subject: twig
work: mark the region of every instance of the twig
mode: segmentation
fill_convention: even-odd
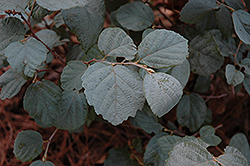
[[[37,0],[33,0],[35,1],[33,2],[31,10],[29,14],[28,15],[28,22],[30,22],[30,18],[34,9],[36,1]]]
[[[234,55],[234,65],[236,66],[237,63],[236,62],[237,55],[239,51],[240,47],[242,43],[241,39],[240,41],[237,48],[236,53]]]
[[[222,3],[217,0],[216,1],[218,5],[222,5],[229,9],[233,12],[234,12],[236,11],[232,8],[228,6],[223,3]]]
[[[47,141],[48,142],[46,148],[44,155],[42,159],[43,162],[45,162],[47,157],[47,153],[49,148],[49,146],[51,142],[51,141],[58,130],[59,129],[56,129]]]
[[[164,131],[170,132],[170,136],[171,135],[174,133],[176,133],[181,136],[185,136],[187,135],[176,130],[170,130],[166,128],[164,128]]]
[[[202,95],[202,97],[206,98],[205,102],[206,102],[211,99],[219,99],[228,95],[229,94],[222,94],[218,96],[206,96]]]

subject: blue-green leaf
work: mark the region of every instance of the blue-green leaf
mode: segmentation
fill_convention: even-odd
[[[46,59],[47,54],[48,50],[46,48],[43,44],[32,37],[26,41],[20,42],[18,41],[10,44],[5,50],[5,55],[11,67],[21,73],[24,69],[24,74],[32,78],[36,71],[35,69],[37,69],[39,65],[41,65]]]
[[[86,118],[87,114],[87,102],[85,98],[84,94],[77,91],[65,91],[63,92],[62,101],[62,108],[61,115],[60,115],[55,123],[55,126],[60,129],[69,130],[74,130],[78,128],[85,123]]]
[[[179,81],[170,75],[163,73],[154,73],[150,74],[147,74],[144,79],[144,84],[143,84],[145,95],[146,98],[154,114],[155,114],[160,117],[161,117],[167,113],[178,103],[181,98],[183,92],[182,90],[182,86]]]
[[[194,90],[195,91],[200,93],[204,93],[208,91],[210,88],[210,84],[211,80],[210,76],[198,76],[198,77],[195,83]]]
[[[240,0],[225,0],[226,4],[229,5],[229,6],[234,8],[234,10],[244,9],[245,7],[242,1]]]
[[[191,93],[190,95],[184,95],[180,101],[177,108],[177,120],[179,124],[183,126],[187,126],[191,131],[195,131],[199,129],[204,122],[204,121],[206,117],[207,108],[205,103],[201,96],[199,94],[195,93]]]
[[[234,12],[233,12],[232,16],[233,18],[234,28],[236,32],[236,33],[240,39],[242,41],[246,44],[250,44],[250,14],[247,12],[243,10],[238,10]]]
[[[215,129],[211,126],[207,125],[207,126],[202,127],[199,132],[200,132],[201,139],[205,142],[209,144],[211,146],[217,146],[221,141],[221,139],[217,136],[215,134]]]
[[[33,162],[29,165],[32,166],[55,166],[52,162],[48,161],[42,162],[44,161],[38,160]]]
[[[20,91],[21,87],[25,84],[27,80],[24,79],[22,75],[22,74],[16,72],[14,69],[10,68],[8,71],[1,75],[0,80],[0,87],[2,88],[0,96],[2,100],[6,99],[7,98],[9,99],[13,97]]]
[[[99,49],[97,44],[95,45],[94,45],[89,49],[87,53],[83,58],[84,61],[89,61],[95,58],[95,59],[99,60],[97,59],[101,59],[105,57],[104,56]],[[112,57],[106,57],[106,59],[110,58]]]
[[[169,134],[162,132],[158,134],[157,134],[151,138],[146,148],[143,159],[144,161],[145,166],[160,166],[165,165],[165,161],[167,158],[167,156],[163,153],[161,148],[160,147],[158,143],[158,141],[160,138],[165,136]]]
[[[87,68],[87,67],[83,62],[76,60],[74,61],[72,61],[68,62],[68,63],[63,70],[61,77],[61,85],[64,90],[74,90],[74,89],[78,90],[82,89],[82,83],[81,78]]]
[[[13,17],[6,17],[8,18],[2,19],[0,21],[0,34],[1,38],[0,43],[0,52],[4,50],[10,43],[23,39],[24,37],[25,32],[26,32],[24,24],[17,18]]]
[[[216,157],[216,161],[218,161],[221,165],[230,166],[228,165],[237,166],[247,166],[249,165],[246,158],[244,156],[239,150],[233,147],[229,146],[227,146],[225,150],[225,153],[217,158]]]
[[[44,29],[36,33],[36,34],[38,37],[40,39],[48,46],[52,49],[55,44],[59,42],[60,36],[58,36],[56,32],[52,30],[46,29]]]
[[[106,28],[100,35],[98,41],[98,46],[100,50],[100,51],[104,52],[105,55],[116,57],[125,57],[125,59],[129,60],[133,60],[135,57],[136,52],[137,54],[137,50],[136,46],[133,41],[122,29],[118,28]]]
[[[244,72],[245,74],[250,76],[250,58],[246,58],[242,60],[240,64],[240,66],[245,68]]]
[[[180,18],[181,21],[188,23],[192,23],[192,24],[196,23],[202,18],[206,15],[213,11],[213,9],[217,7],[216,1],[212,0],[206,0],[208,1],[200,0],[189,0],[189,1],[182,9],[180,13],[181,17]]]
[[[85,51],[82,49],[81,45],[76,45],[72,47],[67,54],[66,62],[67,60],[67,62],[71,60],[81,60],[85,55]]]
[[[149,66],[152,67],[156,68],[169,67],[183,63],[188,55],[188,46],[187,42],[188,42],[185,38],[178,34],[172,31],[164,30],[156,30],[150,33],[143,39],[138,48],[138,54],[141,59],[141,62],[144,63]]]
[[[25,7],[28,5],[29,1],[30,0],[1,0],[0,3],[0,13],[6,10],[13,10],[20,11],[20,10],[24,11]]]
[[[155,31],[155,29],[149,28],[147,28],[147,29],[143,31],[142,38],[143,39],[150,33],[154,31]]]
[[[17,136],[14,143],[14,151],[13,151],[17,159],[21,160],[22,162],[29,161],[33,160],[35,158],[42,152],[43,148],[43,142],[41,134],[35,131],[29,130],[25,130],[27,131],[21,131]]]
[[[243,84],[245,88],[245,89],[248,93],[249,95],[250,93],[250,75],[248,75],[246,74],[244,79]]]
[[[191,166],[195,165],[200,166],[204,165],[215,166],[219,166],[219,164],[214,161],[213,158],[213,157],[206,148],[210,145],[206,143],[201,140],[202,139],[196,138],[192,139],[188,139],[185,136],[184,140],[174,146],[172,151],[170,152],[168,160],[165,162],[167,162],[166,166]]]
[[[98,62],[88,68],[82,77],[83,84],[81,85],[85,88],[85,92],[87,100],[90,105],[93,105],[97,114],[102,114],[103,118],[107,120],[114,125],[120,124],[130,116],[135,117],[137,110],[141,110],[144,104],[145,99],[142,86],[143,82],[138,72],[131,68],[124,66],[118,65],[114,66],[106,63]]]
[[[28,114],[32,117],[36,116],[36,118],[39,118],[42,123],[48,127],[54,125],[55,122],[58,118],[61,113],[62,101],[62,94],[61,90],[57,85],[50,81],[46,80],[42,80],[42,82],[38,81],[37,82],[30,85],[27,90],[24,97],[24,109],[30,113]]]
[[[134,118],[130,118],[130,120],[133,126],[139,127],[143,129],[145,131],[150,134],[153,132],[156,133],[160,133],[158,132],[162,131],[163,127],[159,122],[158,124],[158,118],[153,114],[151,110],[147,104],[145,104],[142,110],[143,111],[137,111],[137,113],[135,117]]]
[[[108,158],[105,160],[104,165],[105,166],[119,166],[117,165],[122,166],[139,166],[139,165],[136,161],[136,160],[130,158],[130,154],[129,153],[126,149],[120,148],[113,148],[109,150],[108,154]]]
[[[77,35],[78,39],[81,43],[84,50],[86,51],[97,41],[99,34],[101,31],[103,27],[105,12],[105,8],[104,1],[102,0],[90,0],[87,5],[83,7],[77,7],[64,10],[61,11],[64,20],[69,29]]]
[[[244,74],[240,71],[235,69],[235,66],[230,64],[227,64],[226,69],[225,75],[227,80],[227,83],[230,85],[236,86],[242,83],[244,79]]]
[[[51,11],[56,11],[62,9],[67,9],[79,6],[80,7],[82,7],[88,4],[88,0],[69,0],[71,1],[65,0],[48,0],[50,1],[46,0],[36,0],[36,3],[40,6]]]
[[[224,57],[221,55],[217,45],[210,31],[208,32],[207,32],[203,35],[196,36],[190,43],[190,54],[188,59],[190,63],[191,69],[194,73],[201,75],[206,76],[217,71],[223,64],[224,62]]]
[[[154,14],[152,9],[148,6],[141,2],[135,1],[134,2],[128,3],[122,6],[117,10],[116,14],[116,18],[117,20],[124,28],[135,31],[140,31],[145,29],[150,26],[151,26],[154,21]]]
[[[229,147],[230,146],[237,148],[245,157],[248,161],[249,164],[250,162],[250,149],[248,141],[246,136],[242,133],[237,133],[239,134],[235,134],[231,139],[229,143]]]

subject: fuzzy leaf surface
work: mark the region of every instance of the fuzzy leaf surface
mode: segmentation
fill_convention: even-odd
[[[154,21],[154,15],[153,11],[150,7],[146,5],[143,2],[135,1],[134,2],[128,3],[122,6],[117,10],[116,14],[116,18],[117,20],[124,28],[135,31],[140,31],[145,29],[150,26],[151,26]]]
[[[48,46],[52,49],[55,44],[59,42],[60,38],[55,31],[47,29],[44,29],[36,33],[36,34],[38,37],[39,38]]]
[[[6,10],[14,10],[18,11],[23,10],[24,12],[25,7],[28,5],[29,1],[30,0],[1,0],[0,3],[0,12],[2,12]]]
[[[182,90],[182,86],[179,81],[172,76],[164,73],[157,73],[147,74],[144,79],[144,84],[143,84],[145,95],[146,98],[151,108],[153,113],[160,117],[161,117],[167,113],[178,103],[181,98],[183,92]]]
[[[181,137],[173,135],[169,136],[171,135],[166,135],[168,136],[164,136],[158,139],[157,141],[162,151],[167,157],[167,158],[169,157],[169,153],[173,148],[173,147],[177,141],[178,142],[181,138]]]
[[[99,37],[98,44],[100,51],[104,52],[105,55],[116,57],[125,57],[125,59],[129,60],[133,60],[135,57],[136,52],[137,54],[137,50],[136,46],[133,41],[122,29],[118,28],[106,28],[100,35]]]
[[[203,99],[200,95],[195,93],[191,93],[190,95],[184,95],[180,101],[177,108],[177,120],[179,124],[183,126],[187,126],[191,131],[195,131],[200,128],[204,121],[206,117],[207,108],[205,103]]]
[[[42,80],[42,82],[38,81],[37,82],[30,85],[26,91],[24,98],[24,109],[30,113],[28,114],[32,117],[36,116],[36,118],[39,118],[42,123],[48,127],[54,125],[55,122],[58,118],[61,112],[62,102],[62,93],[60,88],[54,83],[48,80]]]
[[[52,162],[48,161],[42,162],[44,161],[38,160],[36,161],[35,161],[29,165],[32,166],[55,166]]]
[[[207,125],[207,126],[202,127],[199,132],[200,132],[201,139],[205,142],[212,146],[217,146],[221,141],[221,139],[217,136],[215,134],[215,129],[211,126]]]
[[[114,125],[120,124],[130,116],[135,117],[137,110],[141,110],[144,104],[145,99],[142,86],[143,82],[138,72],[128,67],[119,65],[113,66],[112,65],[100,62],[98,62],[88,68],[82,77],[83,84],[81,85],[85,88],[85,92],[87,100],[90,105],[93,105],[97,114],[102,114],[103,118],[107,120]]]
[[[14,143],[14,150],[13,152],[17,158],[23,162],[28,161],[30,161],[37,157],[43,150],[43,142],[41,134],[39,132],[30,130],[24,130],[26,131],[21,131],[17,136]]]
[[[151,67],[158,68],[169,67],[183,63],[188,55],[188,46],[187,42],[188,42],[185,38],[178,34],[172,31],[164,30],[156,30],[150,33],[143,39],[138,48],[138,54],[141,59],[141,62]]]
[[[82,7],[87,5],[89,0],[69,0],[71,1],[65,0],[37,0],[36,3],[40,6],[50,11],[56,11],[62,9],[67,9],[75,7]]]
[[[226,68],[226,72],[225,74],[227,81],[228,84],[231,85],[236,86],[243,82],[244,78],[244,74],[240,71],[235,69],[235,66],[230,64],[227,64]]]

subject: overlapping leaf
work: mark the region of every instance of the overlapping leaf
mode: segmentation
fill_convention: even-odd
[[[84,61],[89,61],[95,58],[96,59],[100,59],[104,58],[104,56],[99,49],[97,44],[95,45],[94,45],[89,49],[87,53],[83,58]],[[106,57],[106,59],[109,59],[109,57]]]
[[[22,74],[16,72],[14,69],[10,68],[8,71],[1,75],[0,80],[0,87],[2,88],[0,96],[2,100],[6,99],[7,98],[9,99],[15,96],[20,90],[23,85],[24,84],[25,84],[27,80],[24,79],[22,75]]]
[[[135,55],[137,52],[136,46],[133,41],[122,29],[118,28],[106,28],[100,35],[99,37],[98,44],[100,51],[104,52],[105,55],[116,57],[124,57],[128,60],[133,60],[135,57]]]
[[[102,115],[104,119],[106,119],[114,125],[120,124],[130,116],[135,117],[137,110],[141,110],[144,104],[145,99],[144,97],[142,85],[143,83],[141,78],[138,72],[131,68],[124,66],[119,65],[113,66],[109,64],[98,62],[88,68],[82,77],[82,85],[85,89],[86,98],[89,104],[94,106],[96,113]]]
[[[83,125],[86,119],[87,115],[87,102],[83,93],[79,93],[78,91],[65,91],[63,92],[62,101],[62,108],[61,115],[60,115],[55,123],[55,126],[60,129],[69,130],[73,130],[78,128]]]
[[[226,4],[229,5],[229,6],[234,8],[234,10],[244,9],[245,8],[243,2],[240,0],[225,0]]]
[[[62,10],[62,15],[66,25],[67,25],[69,29],[77,35],[78,39],[81,43],[84,50],[86,51],[97,41],[99,34],[101,31],[103,27],[105,12],[105,8],[104,1],[102,0],[90,0],[87,5],[83,7],[77,7],[64,10]]]
[[[86,6],[87,5],[89,0],[69,0],[71,1],[65,0],[37,0],[36,3],[42,7],[51,11],[56,11],[62,9],[67,9],[79,6],[80,7]]]
[[[238,10],[234,12],[233,12],[232,16],[233,18],[234,28],[236,32],[236,33],[240,39],[242,41],[247,44],[250,44],[250,14],[247,12],[243,10]]]
[[[221,139],[217,136],[215,134],[215,129],[211,126],[207,126],[209,125],[202,127],[199,132],[200,132],[201,139],[205,142],[212,146],[217,146],[221,141]]]
[[[147,27],[151,26],[154,21],[154,14],[152,9],[148,6],[143,3],[138,1],[133,1],[135,2],[128,3],[122,6],[117,10],[116,14],[116,18],[119,23],[124,27],[127,29],[135,31],[140,31],[147,28]]]
[[[169,136],[171,135],[166,135],[168,136],[164,136],[158,139],[157,141],[162,151],[167,157],[167,158],[169,157],[169,153],[173,148],[173,147],[176,143],[177,142],[181,139],[181,137],[173,135]]]
[[[30,77],[32,77],[36,71],[34,70],[38,68],[39,64],[40,66],[46,59],[47,53],[48,51],[44,45],[40,42],[33,38],[29,38],[27,41],[19,42],[19,41],[12,43],[7,47],[5,51],[5,55],[11,67],[21,73],[24,69],[24,74]]]
[[[71,60],[80,60],[85,56],[85,52],[82,48],[81,45],[76,45],[72,47],[67,54],[66,62],[67,60],[67,62]],[[86,59],[85,61],[87,61]]]
[[[183,126],[187,126],[191,131],[195,131],[200,128],[202,124],[203,124],[206,117],[207,108],[205,103],[201,96],[200,95],[195,93],[191,93],[190,95],[184,95],[180,101],[177,108],[177,120],[179,124]]]
[[[0,3],[0,12],[2,12],[6,10],[16,10],[18,11],[23,10],[23,12],[25,8],[28,4],[29,0],[1,0]]]
[[[83,62],[76,60],[77,61],[72,61],[68,62],[68,63],[63,70],[61,77],[61,85],[64,90],[74,90],[74,89],[78,90],[82,89],[82,83],[81,78],[87,68],[87,67]]]
[[[187,23],[192,23],[192,24],[196,23],[202,18],[206,15],[210,13],[217,6],[216,1],[212,0],[206,0],[208,1],[200,0],[189,0],[188,4],[187,2],[186,4],[181,11],[180,16],[181,14],[180,20]]]
[[[211,33],[212,32],[207,32],[203,35],[200,35],[195,37],[190,43],[190,54],[188,59],[190,63],[191,69],[194,73],[201,75],[206,76],[217,71],[223,64],[224,60],[223,56],[221,56],[220,52],[216,43]]]
[[[244,78],[244,74],[240,71],[235,69],[235,66],[234,65],[228,64],[226,67],[226,71],[225,75],[227,80],[227,83],[230,85],[236,86],[243,82]]]
[[[237,148],[245,157],[248,161],[249,164],[250,162],[250,149],[248,141],[246,136],[242,133],[237,133],[239,134],[235,134],[231,139],[229,143],[229,147],[230,146]]]
[[[58,36],[56,32],[52,30],[46,29],[44,29],[36,33],[36,34],[38,37],[40,39],[48,46],[52,49],[55,44],[59,42],[60,36]]]
[[[125,166],[138,166],[140,165],[136,162],[137,161],[133,159],[133,161],[130,157],[130,155],[128,151],[124,149],[120,148],[114,148],[108,151],[109,154],[107,159],[105,160],[104,165],[105,166],[118,166],[116,165]]]
[[[194,138],[196,139],[188,139],[179,143],[176,144],[173,148],[169,155],[166,166],[172,166],[197,165],[204,165],[215,166],[219,166],[219,164],[214,161],[213,162],[213,157],[206,148],[210,145],[204,142],[200,139]]]
[[[41,134],[35,131],[29,130],[25,130],[27,131],[21,131],[17,136],[14,143],[14,153],[17,158],[18,159],[24,162],[25,161],[30,161],[37,157],[42,151],[43,149],[43,142]]]
[[[139,127],[141,128],[150,134],[153,132],[156,133],[160,133],[158,132],[162,131],[163,127],[159,122],[158,124],[158,119],[152,112],[148,105],[145,104],[142,110],[143,111],[137,111],[137,113],[135,117],[134,118],[130,118],[130,120],[133,126]]]
[[[182,86],[179,81],[170,75],[163,73],[158,72],[160,73],[157,73],[147,74],[144,79],[144,83],[143,87],[144,87],[145,96],[154,114],[155,114],[160,117],[167,113],[178,103],[181,98],[183,92],[182,91]]]
[[[17,18],[13,17],[8,17],[4,19],[1,19],[0,22],[0,34],[1,38],[0,43],[0,51],[4,50],[9,44],[18,40],[20,40],[24,38],[24,35],[26,31],[25,28],[24,24]]]
[[[150,33],[143,39],[138,48],[138,54],[141,59],[141,62],[144,63],[149,66],[152,67],[156,68],[169,67],[183,63],[188,55],[188,47],[187,40],[178,34],[172,31],[164,30],[156,30]]]
[[[42,82],[38,81],[37,82],[30,85],[27,90],[24,97],[24,109],[29,112],[29,116],[39,118],[42,123],[48,127],[54,125],[55,121],[57,120],[61,113],[62,101],[62,93],[60,88],[52,82],[47,80],[42,80]]]
[[[243,83],[243,84],[245,88],[249,95],[250,93],[250,75],[245,75],[245,77]]]
[[[42,162],[44,161],[38,160],[36,161],[30,164],[32,165],[29,166],[55,166],[52,162],[48,161]]]

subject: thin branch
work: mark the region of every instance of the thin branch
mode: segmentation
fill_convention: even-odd
[[[237,55],[239,51],[240,47],[242,43],[241,39],[240,41],[237,48],[236,53],[234,55],[234,65],[236,66],[237,63],[236,62]]]
[[[30,22],[30,19],[35,6],[36,0],[33,1],[35,2],[33,2],[31,10],[29,14],[28,15],[28,22]]]
[[[172,130],[165,128],[164,127],[164,131],[170,132],[170,136],[171,135],[174,133],[176,133],[181,136],[185,136],[187,135],[176,130]]]
[[[47,141],[48,142],[46,148],[44,155],[42,159],[43,162],[45,162],[47,157],[47,153],[49,148],[49,146],[51,142],[51,141],[58,130],[59,129],[56,129]]]
[[[222,5],[229,9],[233,12],[235,12],[235,10],[231,7],[228,6],[223,3],[222,3],[217,0],[216,1],[218,5]]]

